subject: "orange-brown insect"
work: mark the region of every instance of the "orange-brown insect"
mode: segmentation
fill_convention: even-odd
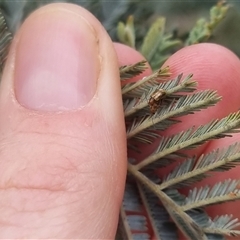
[[[162,89],[157,89],[151,96],[148,102],[149,107],[152,114],[154,114],[157,110],[159,107],[161,103],[161,101],[166,95],[166,91]]]
[[[238,194],[234,192],[230,192],[228,195],[231,197],[237,197]]]

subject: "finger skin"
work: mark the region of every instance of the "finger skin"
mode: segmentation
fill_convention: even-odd
[[[118,221],[118,216],[125,184],[126,168],[126,140],[118,68],[122,65],[132,64],[142,60],[143,56],[133,49],[117,43],[112,44],[104,29],[96,19],[88,12],[80,7],[69,4],[51,4],[40,9],[31,15],[15,37],[12,45],[2,81],[0,100],[1,115],[0,120],[1,131],[0,148],[0,176],[0,206],[3,210],[0,219],[0,236],[8,238],[67,238],[110,239],[114,238]],[[35,15],[45,12],[55,12],[63,9],[85,17],[94,28],[99,39],[100,51],[102,63],[99,79],[100,83],[95,97],[82,111],[62,112],[57,114],[43,113],[28,110],[19,105],[15,98],[13,88],[13,76],[17,43],[23,27],[30,24]],[[147,70],[140,77],[148,74],[151,70]]]
[[[0,93],[0,204],[1,211],[0,222],[0,238],[55,238],[110,239],[114,238],[118,221],[118,215],[124,189],[126,172],[126,139],[118,67],[118,60],[112,42],[99,22],[87,11],[80,7],[70,4],[49,4],[34,12],[25,22],[13,41],[1,84]],[[101,59],[101,70],[99,74],[98,87],[96,94],[89,104],[80,110],[59,112],[57,113],[32,111],[23,107],[17,102],[14,92],[14,75],[16,51],[19,39],[24,28],[28,28],[34,20],[38,14],[57,12],[66,11],[80,15],[92,25],[98,38],[99,52]]]

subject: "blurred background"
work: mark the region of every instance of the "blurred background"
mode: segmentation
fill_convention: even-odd
[[[206,0],[170,0],[166,1],[158,0],[92,0],[85,1],[79,0],[60,1],[48,0],[10,0],[0,0],[0,6],[6,19],[11,32],[15,33],[26,17],[33,11],[41,6],[54,2],[67,2],[80,5],[86,8],[94,14],[104,26],[114,41],[117,41],[116,32],[116,27],[118,22],[121,21],[125,22],[129,15],[134,15],[136,31],[137,33],[137,40],[141,41],[150,25],[157,16],[162,16],[166,17],[166,32],[171,32],[176,38],[185,39],[188,35],[188,33],[195,24],[198,19],[203,17],[208,19],[209,15],[209,9],[218,1]],[[240,56],[240,0],[229,0],[228,3],[232,6],[228,12],[226,17],[216,29],[213,35],[209,41],[212,42],[218,43],[227,47]]]

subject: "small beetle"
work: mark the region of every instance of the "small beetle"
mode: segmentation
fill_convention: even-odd
[[[148,102],[149,107],[152,114],[155,114],[161,103],[161,101],[166,95],[166,91],[162,89],[158,89],[152,93],[152,94]]]
[[[238,194],[234,192],[230,192],[228,195],[231,197],[233,197],[233,198],[238,196]]]

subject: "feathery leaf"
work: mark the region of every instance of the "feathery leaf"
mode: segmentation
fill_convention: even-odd
[[[172,222],[170,221],[170,217],[164,207],[159,204],[159,199],[151,192],[145,187],[141,185],[138,185],[138,186],[140,190],[140,194],[145,207],[150,221],[152,226],[155,238],[163,240],[173,239],[177,239],[177,230],[176,225]]]
[[[7,56],[11,41],[12,41],[12,35],[8,30],[4,16],[3,17],[1,10],[0,13],[0,71],[1,73]]]
[[[212,34],[213,31],[216,27],[226,15],[227,12],[229,8],[229,4],[227,6],[225,1],[219,1],[218,4],[211,8],[210,13],[210,20],[208,21],[203,18],[198,20],[196,24],[192,30],[191,31],[187,40],[185,44],[188,45],[197,44],[195,43],[203,42],[209,39]]]
[[[182,97],[182,95],[178,95],[175,93],[193,92],[192,91],[196,90],[196,83],[197,82],[192,79],[192,75],[190,75],[182,79],[182,73],[175,78],[171,80],[166,81],[159,83],[155,83],[153,87],[152,82],[149,83],[145,81],[147,78],[143,78],[144,82],[139,81],[139,82],[127,93],[132,95],[132,98],[129,98],[129,95],[127,100],[124,100],[124,107],[125,117],[130,117],[135,114],[138,113],[138,115],[143,115],[140,110],[144,110],[148,106],[149,102],[149,100],[154,92],[160,89],[161,89],[165,90],[166,94],[164,101],[171,102],[181,97]],[[145,110],[144,115],[146,115],[146,111]]]
[[[240,112],[236,112],[228,115],[228,116],[220,120],[214,120],[207,124],[199,126],[194,132],[194,128],[190,128],[177,134],[172,137],[167,137],[163,138],[159,145],[153,153],[141,162],[136,165],[137,169],[140,169],[167,155],[180,149],[192,148],[204,143],[210,139],[214,139],[221,138],[227,136],[232,132],[237,132],[237,130],[240,126]]]
[[[149,62],[150,62],[152,58],[160,44],[161,43],[165,27],[165,18],[158,18],[152,25],[150,28],[143,41],[140,52],[144,55]]]
[[[216,104],[221,98],[217,95],[215,91],[209,91],[205,91],[199,92],[192,95],[184,95],[180,97],[176,102],[174,98],[169,105],[161,107],[154,115],[148,117],[144,116],[133,120],[132,124],[128,126],[127,131],[127,139],[133,138],[137,139],[145,133],[147,129],[151,132],[147,135],[155,134],[150,131],[164,130],[173,124],[178,122],[176,119],[175,121],[171,118],[177,117],[198,111],[205,108]],[[169,126],[169,119],[173,120]],[[164,121],[167,121],[168,124],[164,124]],[[144,142],[149,141],[148,137]]]
[[[125,25],[123,22],[119,22],[117,28],[117,34],[120,41],[125,44],[133,48],[135,48],[135,33],[134,24],[134,20],[133,16],[129,16]]]
[[[152,74],[143,78],[140,80],[134,83],[130,83],[123,86],[122,91],[123,98],[128,97],[138,97],[142,95],[145,91],[149,89],[153,86],[161,81],[166,81],[166,79],[170,76],[169,67],[165,67],[167,68],[160,69],[155,72]]]
[[[187,198],[186,197],[185,202],[182,206],[182,210],[187,211],[191,209],[203,207],[214,204],[224,203],[230,201],[234,201],[240,199],[240,197],[239,180],[226,179],[225,181],[216,183],[213,187],[208,186],[204,186],[198,189],[196,188],[190,189]]]
[[[164,189],[171,186],[179,187],[184,186],[188,186],[192,184],[197,181],[204,179],[208,175],[210,171],[226,171],[234,167],[239,164],[240,160],[240,143],[235,143],[223,149],[218,149],[205,155],[203,154],[197,159],[194,157],[185,161],[174,168],[163,180],[161,184],[160,189]]]
[[[127,65],[120,67],[120,79],[122,80],[126,80],[134,77],[142,73],[148,68],[146,64],[147,63],[144,59],[143,61],[141,61],[135,64],[129,65]]]

